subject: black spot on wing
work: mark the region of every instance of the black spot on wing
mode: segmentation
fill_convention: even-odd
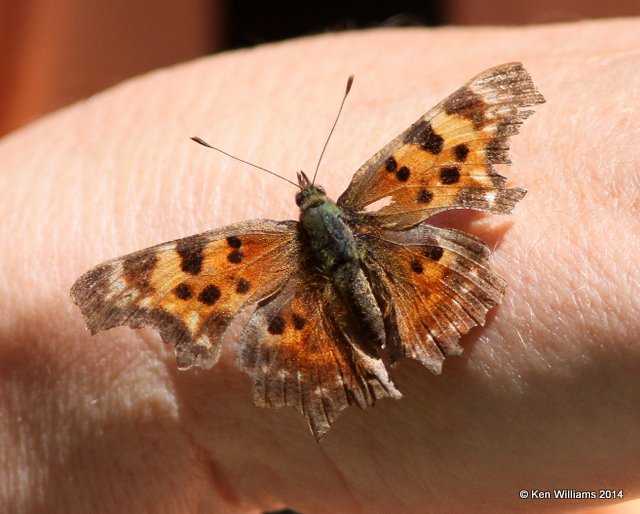
[[[217,286],[213,285],[208,285],[199,293],[198,300],[202,303],[206,305],[212,305],[220,298],[221,294],[220,290]]]
[[[236,292],[240,294],[244,294],[248,292],[250,289],[250,284],[247,280],[243,278],[239,278],[236,285]]]
[[[426,204],[430,202],[431,201],[433,197],[433,193],[424,188],[423,188],[419,190],[419,191],[416,199],[418,203]]]
[[[469,148],[467,144],[462,143],[457,145],[454,148],[454,153],[455,157],[458,162],[465,162],[469,152]]]
[[[292,314],[292,319],[293,325],[296,330],[302,330],[306,324],[306,320],[302,317],[299,315],[295,313]]]
[[[205,240],[199,236],[193,236],[179,241],[176,246],[176,250],[181,260],[181,268],[184,272],[192,275],[196,275],[200,273],[204,259],[204,248],[206,244]]]
[[[405,182],[409,179],[410,175],[410,170],[407,166],[403,166],[397,170],[396,173],[396,178],[400,181]]]
[[[174,289],[174,293],[176,297],[182,300],[186,300],[190,299],[193,295],[193,291],[189,285],[185,283],[181,283]]]
[[[455,166],[447,166],[440,169],[440,180],[442,184],[449,185],[457,183],[460,179],[460,171],[459,167]]]
[[[273,335],[279,335],[283,333],[285,328],[285,319],[280,316],[275,316],[270,323],[268,327],[268,332]]]
[[[444,251],[442,247],[436,246],[426,246],[424,252],[425,257],[437,262],[442,258]]]
[[[430,123],[422,119],[411,127],[403,142],[406,144],[411,144],[420,146],[423,149],[435,155],[440,153],[442,151],[444,140],[441,136],[435,133]]]
[[[242,242],[238,237],[234,236],[230,236],[226,238],[227,244],[231,247],[237,249],[241,247],[242,243]]]
[[[386,171],[390,172],[394,172],[397,168],[397,163],[393,156],[390,156],[387,160],[385,164],[385,167]]]
[[[231,252],[227,255],[227,260],[232,263],[236,264],[241,263],[244,257],[242,251],[236,249]]]

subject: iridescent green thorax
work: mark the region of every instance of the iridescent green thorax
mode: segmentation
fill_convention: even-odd
[[[342,210],[331,200],[327,196],[322,187],[311,184],[303,179],[301,183],[302,190],[296,195],[296,202],[301,209],[300,222],[305,232],[316,266],[327,276],[332,277],[337,269],[345,265],[359,266],[358,250],[352,230],[344,220]]]

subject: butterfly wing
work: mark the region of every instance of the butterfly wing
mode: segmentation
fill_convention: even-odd
[[[533,111],[525,109],[545,101],[520,63],[508,63],[487,70],[474,78],[427,113],[370,159],[357,171],[350,185],[337,201],[338,205],[351,211],[362,211],[366,206],[388,197],[391,202],[374,212],[365,215],[375,217],[375,225],[399,229],[408,228],[441,211],[461,208],[478,210],[496,214],[510,213],[526,191],[520,188],[505,188],[506,179],[495,171],[493,165],[508,163],[509,137],[517,133],[521,124]]]
[[[259,220],[238,224],[163,244],[100,264],[80,277],[72,287],[71,294],[73,301],[79,306],[91,333],[121,325],[137,328],[148,326],[158,329],[164,342],[175,344],[179,368],[186,369],[192,366],[210,367],[218,360],[220,346],[220,338],[235,316],[246,307],[272,295],[282,288],[292,274],[297,272],[300,260],[300,248],[298,242],[297,222],[277,222],[269,220]]]
[[[387,348],[392,361],[405,357],[416,359],[435,373],[439,373],[445,356],[459,354],[462,350],[457,340],[473,327],[483,324],[488,310],[500,302],[506,286],[505,281],[490,270],[488,262],[489,251],[482,240],[461,231],[422,224],[407,231],[394,231],[382,230],[377,233],[363,236],[363,245],[367,249],[364,262],[376,296],[382,305],[387,335]]]
[[[238,356],[240,366],[252,376],[255,404],[275,408],[292,405],[305,415],[316,439],[321,439],[340,412],[350,404],[356,404],[363,409],[374,404],[377,399],[386,397],[397,398],[401,397],[389,377],[384,364],[378,356],[367,353],[358,343],[357,326],[346,321],[350,319],[348,311],[329,283],[312,284],[307,279],[302,284],[302,277],[294,277],[284,291],[260,305],[243,331]]]

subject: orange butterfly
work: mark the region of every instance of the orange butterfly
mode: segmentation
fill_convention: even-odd
[[[164,342],[175,344],[179,369],[213,366],[219,358],[221,336],[240,312],[255,307],[242,332],[238,348],[238,363],[252,378],[255,404],[268,407],[294,406],[305,415],[316,439],[322,437],[343,409],[353,403],[364,409],[383,397],[400,398],[379,352],[385,348],[392,363],[405,356],[418,360],[434,373],[440,373],[444,357],[462,352],[457,340],[475,326],[483,324],[488,310],[500,302],[507,284],[489,269],[487,246],[478,238],[458,230],[434,227],[423,222],[433,214],[452,209],[472,209],[494,214],[508,214],[527,192],[521,188],[506,188],[506,180],[494,170],[493,164],[508,164],[509,139],[532,112],[524,108],[545,102],[520,63],[508,63],[483,72],[428,112],[364,164],[336,203],[302,171],[298,175],[296,202],[300,209],[300,221],[255,220],[232,225],[153,247],[102,263],[79,278],[70,292],[73,300],[80,308],[92,333],[120,325],[157,327]],[[372,213],[364,208],[384,198],[390,201]]]

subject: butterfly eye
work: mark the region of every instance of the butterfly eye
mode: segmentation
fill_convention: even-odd
[[[297,193],[295,197],[295,201],[297,206],[301,206],[302,203],[304,199],[303,191],[301,191]]]

